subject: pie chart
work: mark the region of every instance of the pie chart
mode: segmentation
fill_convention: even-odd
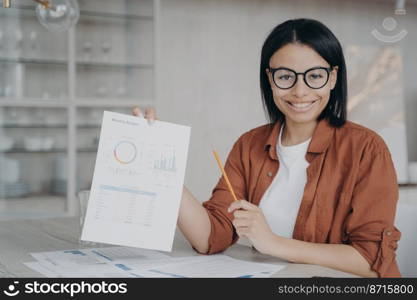
[[[132,163],[135,159],[137,155],[137,149],[134,143],[133,143],[129,141],[119,141],[121,142],[117,143],[114,149],[114,156],[117,162],[121,164],[128,164]]]

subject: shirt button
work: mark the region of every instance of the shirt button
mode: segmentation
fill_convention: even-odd
[[[387,236],[391,236],[392,232],[391,231],[387,231],[386,234]]]
[[[267,176],[272,177],[272,173],[273,174],[270,170],[267,174]]]

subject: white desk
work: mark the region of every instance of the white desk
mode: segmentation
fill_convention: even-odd
[[[78,245],[78,238],[80,230],[78,223],[78,218],[59,218],[59,219],[25,220],[0,221],[0,277],[42,277],[44,276],[26,267],[23,263],[35,260],[28,254],[32,252],[50,251],[81,248],[87,247]],[[356,277],[355,275],[349,274],[323,267],[314,265],[308,265],[286,263],[288,266],[279,272],[275,273],[273,277],[310,277],[314,276],[331,277]],[[277,263],[285,263],[276,258],[264,255],[257,252],[246,246],[236,244],[223,253],[238,259],[258,262]],[[173,251],[168,254],[174,257],[196,255],[198,255],[191,247],[180,232],[177,231],[174,242]]]

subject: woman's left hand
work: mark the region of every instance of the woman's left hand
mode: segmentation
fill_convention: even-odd
[[[275,236],[269,226],[261,209],[257,206],[245,200],[238,200],[240,201],[235,201],[229,206],[228,211],[229,213],[233,213],[234,217],[233,224],[239,237],[247,237],[258,251],[265,254],[269,253],[274,241]]]

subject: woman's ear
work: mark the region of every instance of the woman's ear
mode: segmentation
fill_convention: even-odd
[[[336,84],[337,80],[338,66],[334,66],[332,70],[330,74],[331,74],[330,80],[330,84],[331,90],[333,90]]]

